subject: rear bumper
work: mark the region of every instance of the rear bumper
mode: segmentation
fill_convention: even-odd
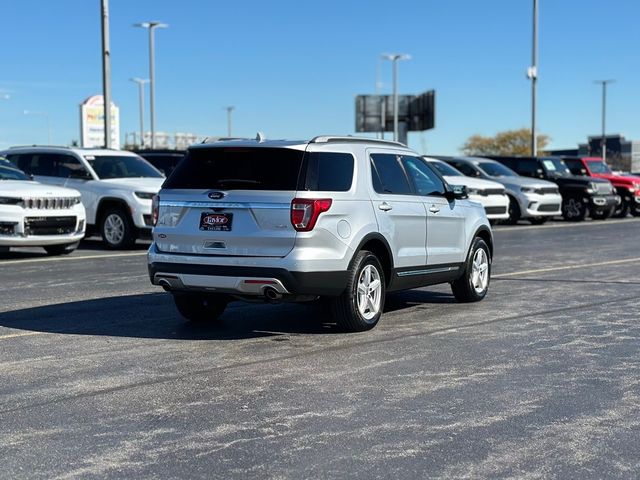
[[[148,264],[148,269],[151,282],[155,285],[161,285],[162,279],[166,280],[173,290],[195,290],[243,295],[263,295],[265,288],[270,287],[282,294],[303,295],[318,295],[335,296],[343,292],[346,287],[348,271],[292,272],[281,268],[230,266],[153,262]]]

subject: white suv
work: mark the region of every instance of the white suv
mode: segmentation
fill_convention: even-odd
[[[0,153],[11,161],[16,166],[42,183],[71,187],[81,192],[83,203],[86,209],[88,229],[99,233],[108,248],[129,248],[141,234],[150,233],[152,226],[151,204],[152,198],[159,190],[164,178],[162,174],[145,160],[132,152],[101,149],[89,149],[58,147],[17,147]]]
[[[11,247],[43,247],[49,255],[68,254],[75,250],[85,233],[85,211],[78,192],[72,189],[43,185],[31,180],[21,171],[0,161],[0,250],[7,250]]]
[[[185,158],[166,181],[153,206],[157,221],[148,255],[150,280],[173,294],[178,311],[186,318],[197,322],[218,318],[230,300],[305,301],[329,297],[336,322],[347,330],[360,331],[375,326],[382,315],[386,292],[449,282],[456,298],[461,301],[478,301],[486,295],[489,285],[493,243],[491,228],[482,205],[467,200],[464,186],[454,191],[434,168],[417,154],[398,143],[350,137],[317,137],[309,141],[263,141],[260,136],[254,140],[222,141],[191,146]]]

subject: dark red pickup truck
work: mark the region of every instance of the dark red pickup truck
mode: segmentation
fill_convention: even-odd
[[[623,199],[621,203],[614,213],[615,217],[624,217],[629,213],[635,216],[640,216],[640,176],[630,176],[618,175],[612,172],[608,165],[604,162],[602,158],[592,157],[562,157],[565,163],[570,170],[572,174],[606,179],[610,181],[616,189],[618,194]]]

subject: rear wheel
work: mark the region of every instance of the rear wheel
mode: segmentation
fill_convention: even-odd
[[[129,248],[135,243],[136,237],[135,228],[128,214],[121,208],[108,208],[102,216],[100,224],[101,235],[106,246],[111,249],[124,249]]]
[[[179,312],[186,320],[196,323],[207,323],[216,321],[223,313],[229,301],[228,297],[218,294],[180,293],[174,293],[173,297],[176,307]]]
[[[563,202],[562,207],[562,215],[565,220],[570,221],[581,221],[585,218],[587,210],[586,206],[581,198],[575,197],[571,197]]]
[[[480,301],[486,296],[489,287],[491,270],[491,259],[489,249],[486,242],[477,236],[473,243],[466,261],[463,275],[451,284],[452,291],[457,301],[466,303]]]
[[[53,256],[62,255],[66,255],[71,253],[76,250],[80,242],[74,242],[74,243],[59,245],[55,245],[45,246],[44,248],[48,255]]]
[[[333,299],[331,305],[334,317],[339,326],[348,331],[364,331],[373,328],[380,320],[384,307],[386,289],[383,269],[377,257],[369,251],[360,251],[355,257],[349,270],[349,275],[346,289],[340,296]]]

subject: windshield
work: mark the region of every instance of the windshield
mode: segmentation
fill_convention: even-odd
[[[143,177],[162,178],[162,174],[150,164],[138,156],[128,156],[88,155],[85,158],[94,170],[100,179],[127,178]]]
[[[561,176],[570,176],[571,172],[562,160],[558,158],[551,157],[547,157],[542,159],[542,163],[544,168],[548,174],[552,175]]]
[[[29,180],[31,179],[20,170],[0,165],[0,180]]]
[[[476,165],[488,175],[494,177],[516,177],[519,175],[517,173],[505,166],[499,163],[489,162],[480,162]]]
[[[429,163],[439,171],[441,175],[446,176],[464,176],[462,173],[453,167],[443,162],[437,161],[430,161]]]
[[[600,174],[611,174],[612,172],[610,168],[603,162],[599,161],[590,161],[589,160],[588,165],[589,170],[593,173]]]

